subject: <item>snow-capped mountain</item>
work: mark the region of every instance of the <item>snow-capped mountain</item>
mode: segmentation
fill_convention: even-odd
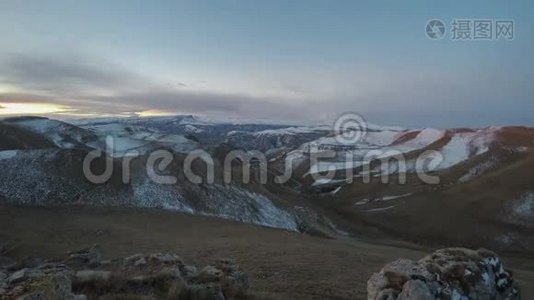
[[[153,120],[99,120],[95,122],[79,121],[78,126],[55,120],[44,118],[27,117],[2,119],[0,123],[1,143],[0,150],[0,199],[6,203],[41,206],[74,205],[125,206],[160,208],[198,214],[223,217],[243,222],[297,231],[300,223],[298,217],[275,203],[279,199],[260,188],[254,190],[246,186],[218,184],[193,184],[180,175],[177,183],[172,185],[156,184],[148,176],[145,168],[147,156],[152,150],[163,149],[172,151],[179,161],[189,152],[201,148],[199,142],[194,138],[177,133],[170,133],[177,124],[180,128],[177,132],[187,131],[201,134],[201,129],[194,130],[191,123],[195,120],[182,121],[157,118]],[[100,150],[113,158],[115,169],[111,179],[103,184],[93,184],[86,179],[82,169],[84,159],[91,150]],[[140,155],[131,165],[131,180],[127,183],[123,183],[120,177],[123,167],[121,158],[130,151],[135,151]],[[183,171],[177,163],[165,171],[169,174],[178,174]],[[104,163],[103,157],[93,164],[102,167]],[[108,137],[112,137],[112,145],[109,145]]]
[[[323,159],[311,165],[309,173],[315,173],[324,172],[330,170],[343,170],[350,168],[361,171],[355,175],[363,176],[361,170],[363,166],[370,164],[375,160],[387,160],[395,157],[402,156],[403,162],[406,166],[406,172],[416,173],[416,163],[417,155],[429,150],[440,156],[438,163],[428,170],[433,171],[445,170],[470,159],[487,153],[492,145],[496,143],[501,128],[492,128],[476,129],[478,130],[441,130],[429,128],[414,130],[384,130],[367,132],[362,140],[351,144],[340,143],[336,136],[330,137],[323,137],[302,145],[299,150],[303,150],[301,156],[310,153],[318,153],[328,150],[336,150],[336,157],[331,159]],[[394,173],[401,171],[394,168],[385,169],[379,165],[371,170],[377,176]],[[351,158],[347,162],[347,157]]]
[[[532,205],[534,157],[531,150],[534,145],[534,129],[522,127],[492,127],[476,129],[411,129],[371,125],[360,140],[350,143],[341,140],[329,126],[297,126],[269,124],[249,124],[200,120],[191,116],[79,120],[68,123],[46,118],[28,117],[0,119],[0,201],[10,204],[47,206],[71,205],[126,206],[157,208],[232,219],[237,221],[285,229],[325,234],[368,235],[392,235],[431,242],[436,232],[441,232],[442,242],[460,240],[465,243],[490,244],[496,247],[513,247],[520,251],[534,250],[534,242],[528,233],[534,228],[534,209]],[[231,183],[223,182],[225,156],[233,150],[257,150],[265,153],[267,158],[267,183],[262,183],[257,173],[259,166],[253,165],[251,182],[246,184],[239,181],[243,173],[241,165],[235,164]],[[202,150],[211,155],[215,166],[215,182],[194,184],[184,174],[183,162],[192,150]],[[111,157],[115,168],[109,181],[94,185],[85,178],[82,168],[84,159],[92,150],[101,150]],[[165,185],[154,183],[145,171],[149,154],[160,149],[171,151],[175,159],[160,175],[177,175],[176,183]],[[437,183],[427,184],[418,177],[418,159],[429,150],[440,158],[434,165],[424,165],[428,174],[440,178]],[[123,157],[132,151],[139,155],[131,160],[129,182],[122,182]],[[285,171],[288,161],[293,168],[290,179],[280,183],[275,179]],[[197,175],[205,176],[208,170],[201,161],[192,165]],[[103,170],[106,160],[102,157],[94,162],[97,170]],[[315,161],[310,158],[328,152],[335,154]],[[489,235],[481,237],[475,227],[484,229]],[[110,152],[109,137],[113,138],[113,151]],[[445,226],[451,227],[451,232],[442,232]],[[323,177],[333,170],[333,178]],[[403,164],[397,164],[401,156]],[[386,174],[389,181],[384,184]]]
[[[39,149],[56,148],[71,149],[78,148],[93,149],[101,146],[98,136],[91,132],[70,124],[39,117],[19,117],[13,118],[0,119],[0,150],[31,149]]]
[[[298,147],[303,144],[317,139],[328,134],[332,130],[327,126],[318,126],[316,127],[293,127],[274,129],[270,129],[258,131],[231,131],[227,133],[226,142],[238,148],[246,150],[253,150],[266,151],[283,148],[284,149],[293,149]]]
[[[189,137],[205,145],[215,146],[225,141],[230,132],[241,131],[249,133],[265,130],[285,128],[285,125],[267,124],[241,123],[226,121],[215,122],[208,119],[202,119],[189,115],[179,116],[152,117],[144,118],[137,117],[121,118],[108,118],[94,119],[74,120],[72,123],[83,128],[91,129],[100,132],[115,133],[120,132],[129,133],[137,131],[144,132],[148,131],[157,132],[163,134],[177,134]]]

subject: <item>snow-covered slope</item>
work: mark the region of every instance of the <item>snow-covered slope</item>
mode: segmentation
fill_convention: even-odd
[[[129,126],[124,124],[108,121],[109,123],[86,124],[82,127],[52,119],[37,117],[21,117],[15,118],[0,119],[0,134],[1,144],[0,149],[11,150],[50,149],[54,148],[65,149],[102,150],[115,157],[123,156],[128,151],[135,150],[140,154],[145,154],[149,151],[160,148],[167,148],[179,153],[186,153],[199,148],[198,142],[188,138],[181,134],[175,134],[163,133],[156,129],[133,125]]]
[[[136,131],[139,129],[143,132],[156,132],[162,134],[183,135],[200,143],[204,146],[215,146],[227,140],[227,135],[232,132],[242,132],[246,134],[265,130],[285,128],[289,126],[266,123],[249,123],[225,121],[215,121],[205,118],[201,118],[189,115],[176,115],[178,116],[152,117],[141,118],[137,117],[121,118],[106,118],[79,120],[71,120],[72,123],[83,128],[91,129],[102,132],[119,132],[125,130],[131,130]],[[235,148],[241,148],[239,144],[235,144]],[[237,139],[238,143],[241,140]]]
[[[102,146],[101,141],[97,135],[89,131],[70,124],[59,121],[46,118],[36,117],[18,117],[12,118],[0,119],[0,149],[42,149],[51,148],[72,149],[76,148],[91,149],[95,149]]]
[[[380,159],[402,155],[406,162],[407,171],[414,172],[415,166],[416,154],[430,149],[442,157],[441,163],[433,168],[434,171],[445,170],[488,151],[490,146],[496,139],[496,132],[500,129],[491,127],[484,129],[467,131],[443,130],[428,128],[420,130],[405,130],[399,131],[389,130],[368,132],[361,141],[352,144],[340,143],[336,137],[323,137],[301,146],[301,150],[318,153],[327,150],[336,150],[336,158],[322,159],[311,165],[309,174],[323,172],[330,170],[343,170],[347,168],[357,168],[369,163],[373,160]],[[375,168],[379,172],[393,172],[390,170]]]
[[[158,208],[226,218],[249,223],[291,230],[300,230],[303,220],[294,207],[299,206],[311,211],[310,200],[335,206],[338,202],[321,201],[323,196],[347,202],[350,209],[369,216],[394,215],[398,212],[408,215],[407,204],[426,191],[427,186],[409,181],[406,185],[379,185],[381,175],[399,173],[399,168],[374,163],[401,154],[406,160],[406,172],[415,179],[415,160],[423,152],[431,150],[442,156],[443,161],[432,170],[441,176],[443,184],[427,188],[433,192],[457,187],[466,189],[455,193],[459,195],[476,189],[470,186],[489,183],[496,188],[505,180],[501,172],[510,172],[522,167],[523,159],[530,157],[534,141],[534,130],[522,128],[491,127],[480,129],[409,129],[390,127],[371,126],[362,140],[352,144],[339,141],[329,126],[294,126],[270,124],[220,124],[187,116],[174,117],[107,119],[87,120],[69,123],[43,118],[23,118],[0,119],[0,199],[8,203],[31,205],[71,205],[128,206]],[[235,149],[266,151],[269,164],[269,179],[284,172],[285,160],[291,161],[295,174],[288,183],[260,185],[257,181],[247,185],[236,182],[224,185],[218,176],[215,183],[195,185],[184,178],[181,164],[186,154],[193,150],[202,149],[212,154],[217,166],[223,165],[225,154]],[[113,137],[113,157],[116,166],[120,166],[122,156],[133,149],[141,155],[132,161],[132,177],[130,182],[122,183],[120,167],[114,172],[110,181],[99,185],[92,184],[85,179],[81,167],[85,155],[94,149],[107,150],[106,137]],[[179,177],[176,184],[163,185],[152,182],[146,171],[146,162],[149,152],[156,149],[168,149],[173,151],[177,159],[167,171]],[[531,224],[528,220],[529,196],[509,193],[510,188],[502,191],[505,198],[492,212],[501,209],[523,224]],[[315,180],[311,175],[332,169],[339,170],[333,180],[321,179]],[[336,156],[329,158],[320,158],[318,163],[310,164],[310,156],[332,150]],[[353,183],[348,183],[342,176],[348,168],[353,169]],[[520,192],[533,191],[534,187],[522,182]],[[368,175],[374,180],[370,185],[362,184],[359,180]],[[516,201],[508,206],[502,206],[509,201]],[[369,170],[362,167],[369,163]],[[328,212],[331,206],[323,209]]]
[[[439,166],[440,169],[444,169],[449,168],[470,158],[476,156],[486,153],[488,151],[491,144],[496,139],[495,134],[496,129],[492,128],[487,129],[476,130],[478,131],[453,133],[448,143],[439,150],[444,159],[443,161]]]
[[[119,157],[125,155],[126,152],[134,150],[141,154],[145,154],[154,149],[164,147],[169,148],[178,153],[188,153],[200,147],[197,142],[180,134],[169,134],[160,132],[157,128],[147,128],[137,125],[132,125],[113,123],[106,123],[104,124],[98,124],[84,125],[84,128],[96,133],[102,138],[111,138],[111,140],[106,141],[106,145],[113,148],[113,157]]]
[[[0,191],[0,199],[10,204],[43,206],[84,205],[157,208],[211,216],[216,216],[248,223],[296,231],[300,221],[292,212],[275,203],[269,194],[250,190],[246,187],[218,184],[194,184],[182,178],[175,184],[157,184],[148,177],[145,169],[138,167],[147,164],[144,160],[134,162],[130,183],[124,184],[115,176],[104,184],[92,184],[86,180],[81,169],[82,162],[86,152],[69,149],[44,149],[40,150],[15,150],[0,151]],[[178,174],[178,170],[172,169],[167,172]],[[114,174],[120,174],[120,168]]]
[[[327,134],[331,129],[327,126],[317,126],[315,127],[291,127],[275,129],[270,129],[258,131],[232,131],[227,134],[226,142],[240,149],[251,150],[268,151],[280,148],[289,149],[294,149],[305,143],[316,139]]]
[[[0,120],[0,170],[0,200],[12,204],[45,206],[76,205],[121,206],[159,208],[197,214],[216,216],[259,225],[293,230],[297,230],[300,221],[292,212],[275,203],[273,196],[263,192],[250,190],[245,186],[214,184],[196,185],[186,180],[182,175],[176,184],[157,184],[149,178],[146,169],[146,161],[149,151],[162,148],[185,154],[200,147],[200,143],[179,133],[173,133],[172,128],[158,129],[158,124],[168,124],[169,120],[165,119],[152,120],[156,125],[145,127],[139,124],[148,120],[129,120],[135,124],[111,120],[95,123],[84,121],[79,126],[45,118],[26,117]],[[83,161],[89,151],[96,149],[108,151],[111,142],[114,150],[108,154],[115,158],[114,171],[110,180],[103,184],[92,184],[85,178],[82,168]],[[126,152],[136,150],[140,155],[133,163],[131,169],[131,181],[123,184],[121,176],[121,158]],[[166,170],[169,174],[178,175],[182,171],[179,163]],[[188,123],[183,129],[196,134],[204,132]]]

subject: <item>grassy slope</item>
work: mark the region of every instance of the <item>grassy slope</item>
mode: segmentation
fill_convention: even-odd
[[[0,241],[11,241],[19,245],[12,254],[19,257],[30,255],[49,258],[60,256],[70,249],[82,248],[96,243],[100,244],[106,258],[121,257],[141,252],[147,253],[167,250],[176,252],[187,262],[200,265],[205,265],[220,257],[234,258],[251,277],[253,291],[279,299],[366,299],[366,281],[373,272],[377,271],[388,262],[401,257],[417,259],[425,255],[429,250],[422,251],[412,247],[380,245],[361,241],[341,239],[326,239],[295,233],[243,224],[220,219],[187,215],[156,210],[85,208],[76,207],[55,209],[33,208],[0,207]],[[534,261],[515,257],[509,257],[504,259],[507,266],[519,267],[523,270],[514,270],[524,289],[525,299],[534,298]]]
[[[324,194],[320,197],[310,197],[309,201],[322,208],[322,212],[334,220],[341,228],[358,236],[377,237],[390,236],[437,247],[451,245],[478,247],[489,247],[499,251],[520,252],[524,255],[532,254],[534,243],[532,232],[534,223],[526,221],[521,224],[515,222],[509,212],[509,203],[525,192],[534,190],[532,171],[534,167],[534,152],[531,147],[534,142],[534,130],[530,129],[512,127],[501,131],[496,145],[486,154],[472,158],[439,174],[442,182],[438,185],[424,185],[413,175],[408,176],[407,185],[398,184],[397,178],[392,177],[389,184],[381,184],[378,178],[373,178],[372,184],[364,184],[359,180],[350,185],[344,187],[335,195]],[[475,166],[491,159],[496,156],[498,162],[495,167],[465,183],[459,183],[458,179]],[[392,195],[403,195],[411,192],[411,196],[388,201],[378,201],[359,206],[354,204],[361,199]],[[508,247],[500,243],[497,237],[510,236],[514,239]],[[519,152],[509,152],[523,144],[531,150]],[[365,212],[370,209],[389,207],[395,208],[374,212]],[[440,141],[428,149],[439,149],[444,142]]]

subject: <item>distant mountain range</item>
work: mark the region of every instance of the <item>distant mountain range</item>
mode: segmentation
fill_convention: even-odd
[[[530,254],[534,249],[534,181],[533,177],[534,163],[534,129],[525,127],[493,127],[474,129],[409,129],[371,125],[362,139],[352,144],[341,143],[330,126],[294,126],[271,124],[242,124],[201,120],[191,116],[78,120],[69,123],[41,117],[0,118],[0,201],[12,205],[58,206],[70,205],[125,206],[160,208],[226,218],[248,223],[322,235],[350,235],[365,238],[395,237],[430,245],[490,246]],[[252,164],[252,182],[244,183],[239,180],[243,174],[240,165],[232,169],[233,179],[230,184],[223,181],[225,155],[233,150],[261,151],[268,160],[266,185],[258,177],[258,164]],[[210,154],[216,166],[215,183],[194,184],[183,176],[183,161],[192,150],[202,150]],[[91,183],[85,177],[82,169],[84,158],[92,150],[102,150],[113,159],[114,171],[110,181],[100,184]],[[176,174],[176,184],[164,185],[154,183],[146,173],[145,166],[150,153],[161,148],[173,153],[175,160],[160,174]],[[134,149],[140,155],[131,161],[131,181],[122,183],[122,158]],[[431,184],[423,182],[418,174],[420,160],[428,175],[439,178],[439,182]],[[283,174],[289,162],[293,168],[292,177],[281,184],[274,179]],[[418,159],[428,151],[440,157],[439,162],[429,166],[427,161]],[[204,176],[208,172],[202,162],[195,162],[192,167],[196,173]],[[336,154],[314,161],[309,158],[329,152]],[[104,157],[95,161],[96,169],[104,168]],[[114,141],[112,154],[106,139],[110,135]],[[332,178],[324,178],[330,170]],[[387,174],[389,183],[382,182]],[[403,163],[397,164],[400,155]],[[347,182],[348,169],[351,175]]]

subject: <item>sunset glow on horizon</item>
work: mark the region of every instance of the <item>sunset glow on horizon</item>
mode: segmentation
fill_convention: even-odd
[[[38,115],[47,114],[62,113],[72,111],[73,109],[67,106],[57,104],[49,103],[0,103],[0,116],[6,116],[29,115]]]
[[[166,111],[162,110],[147,110],[145,111],[137,112],[136,115],[138,115],[140,117],[149,117],[166,116],[170,116],[178,114],[175,112]]]

